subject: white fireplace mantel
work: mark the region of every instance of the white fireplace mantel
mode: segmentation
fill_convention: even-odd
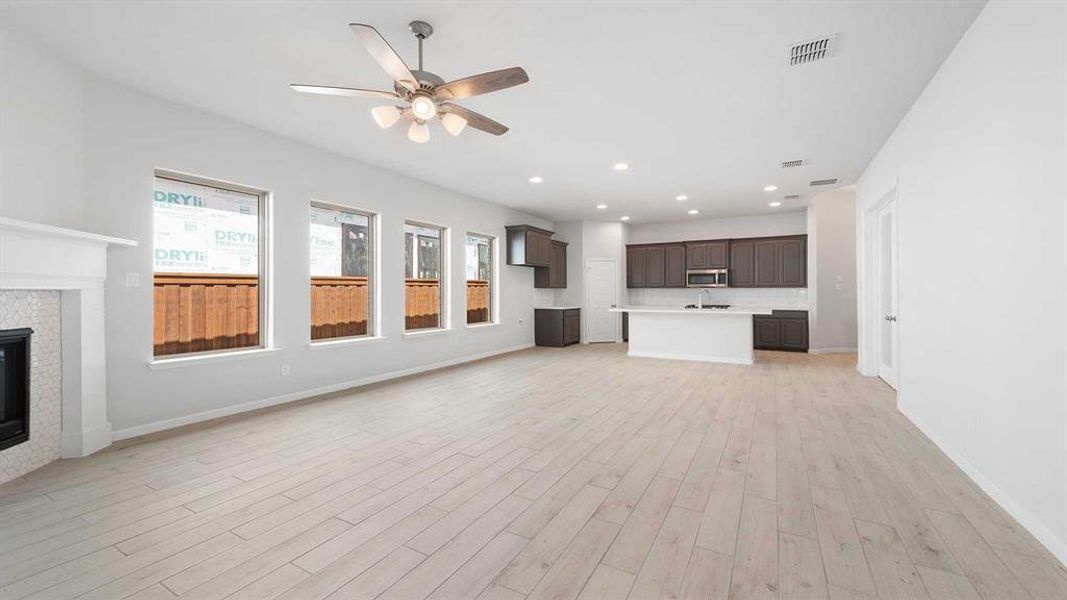
[[[66,458],[82,457],[108,446],[112,441],[111,425],[107,415],[104,303],[104,291],[107,272],[107,249],[109,245],[136,246],[136,241],[0,217],[0,289],[61,290],[62,320],[62,438],[61,457]]]

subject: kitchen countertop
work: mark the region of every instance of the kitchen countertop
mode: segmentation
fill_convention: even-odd
[[[569,310],[580,309],[580,306],[536,306],[533,308],[544,310]]]
[[[769,315],[775,310],[784,310],[805,311],[809,308],[802,306],[750,306],[736,305],[726,309],[688,309],[677,306],[666,306],[662,307],[652,306],[626,306],[608,309],[612,312],[624,312],[638,314],[678,314],[719,315]]]

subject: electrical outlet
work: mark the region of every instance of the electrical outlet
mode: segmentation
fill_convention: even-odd
[[[524,319],[520,317],[519,319],[518,317],[518,324],[520,327],[524,325]]]
[[[968,429],[970,433],[976,435],[980,433],[980,427],[979,420],[978,416],[972,413],[968,415]]]
[[[289,376],[291,372],[291,368],[289,364],[283,364],[281,367],[281,375],[284,376]]]
[[[125,275],[125,287],[140,287],[140,273],[136,272],[127,272]]]

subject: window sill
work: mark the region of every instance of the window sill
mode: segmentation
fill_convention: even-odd
[[[406,338],[412,338],[431,337],[444,334],[454,333],[454,328],[434,328],[432,329],[428,329],[409,331],[402,334]]]
[[[466,324],[466,329],[470,330],[491,329],[500,325],[500,322],[486,322],[484,323]]]
[[[261,357],[276,352],[281,348],[273,347],[271,348],[254,348],[246,350],[238,350],[227,352],[223,352],[157,359],[149,361],[147,365],[150,370],[159,370],[229,361]]]
[[[323,350],[341,347],[356,346],[368,343],[385,340],[386,336],[364,336],[362,337],[343,338],[331,340],[317,341],[308,343],[308,348],[312,350]]]

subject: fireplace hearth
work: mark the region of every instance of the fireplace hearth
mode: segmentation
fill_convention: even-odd
[[[30,433],[30,341],[32,330],[28,328],[0,330],[0,450],[15,446],[28,440]]]

